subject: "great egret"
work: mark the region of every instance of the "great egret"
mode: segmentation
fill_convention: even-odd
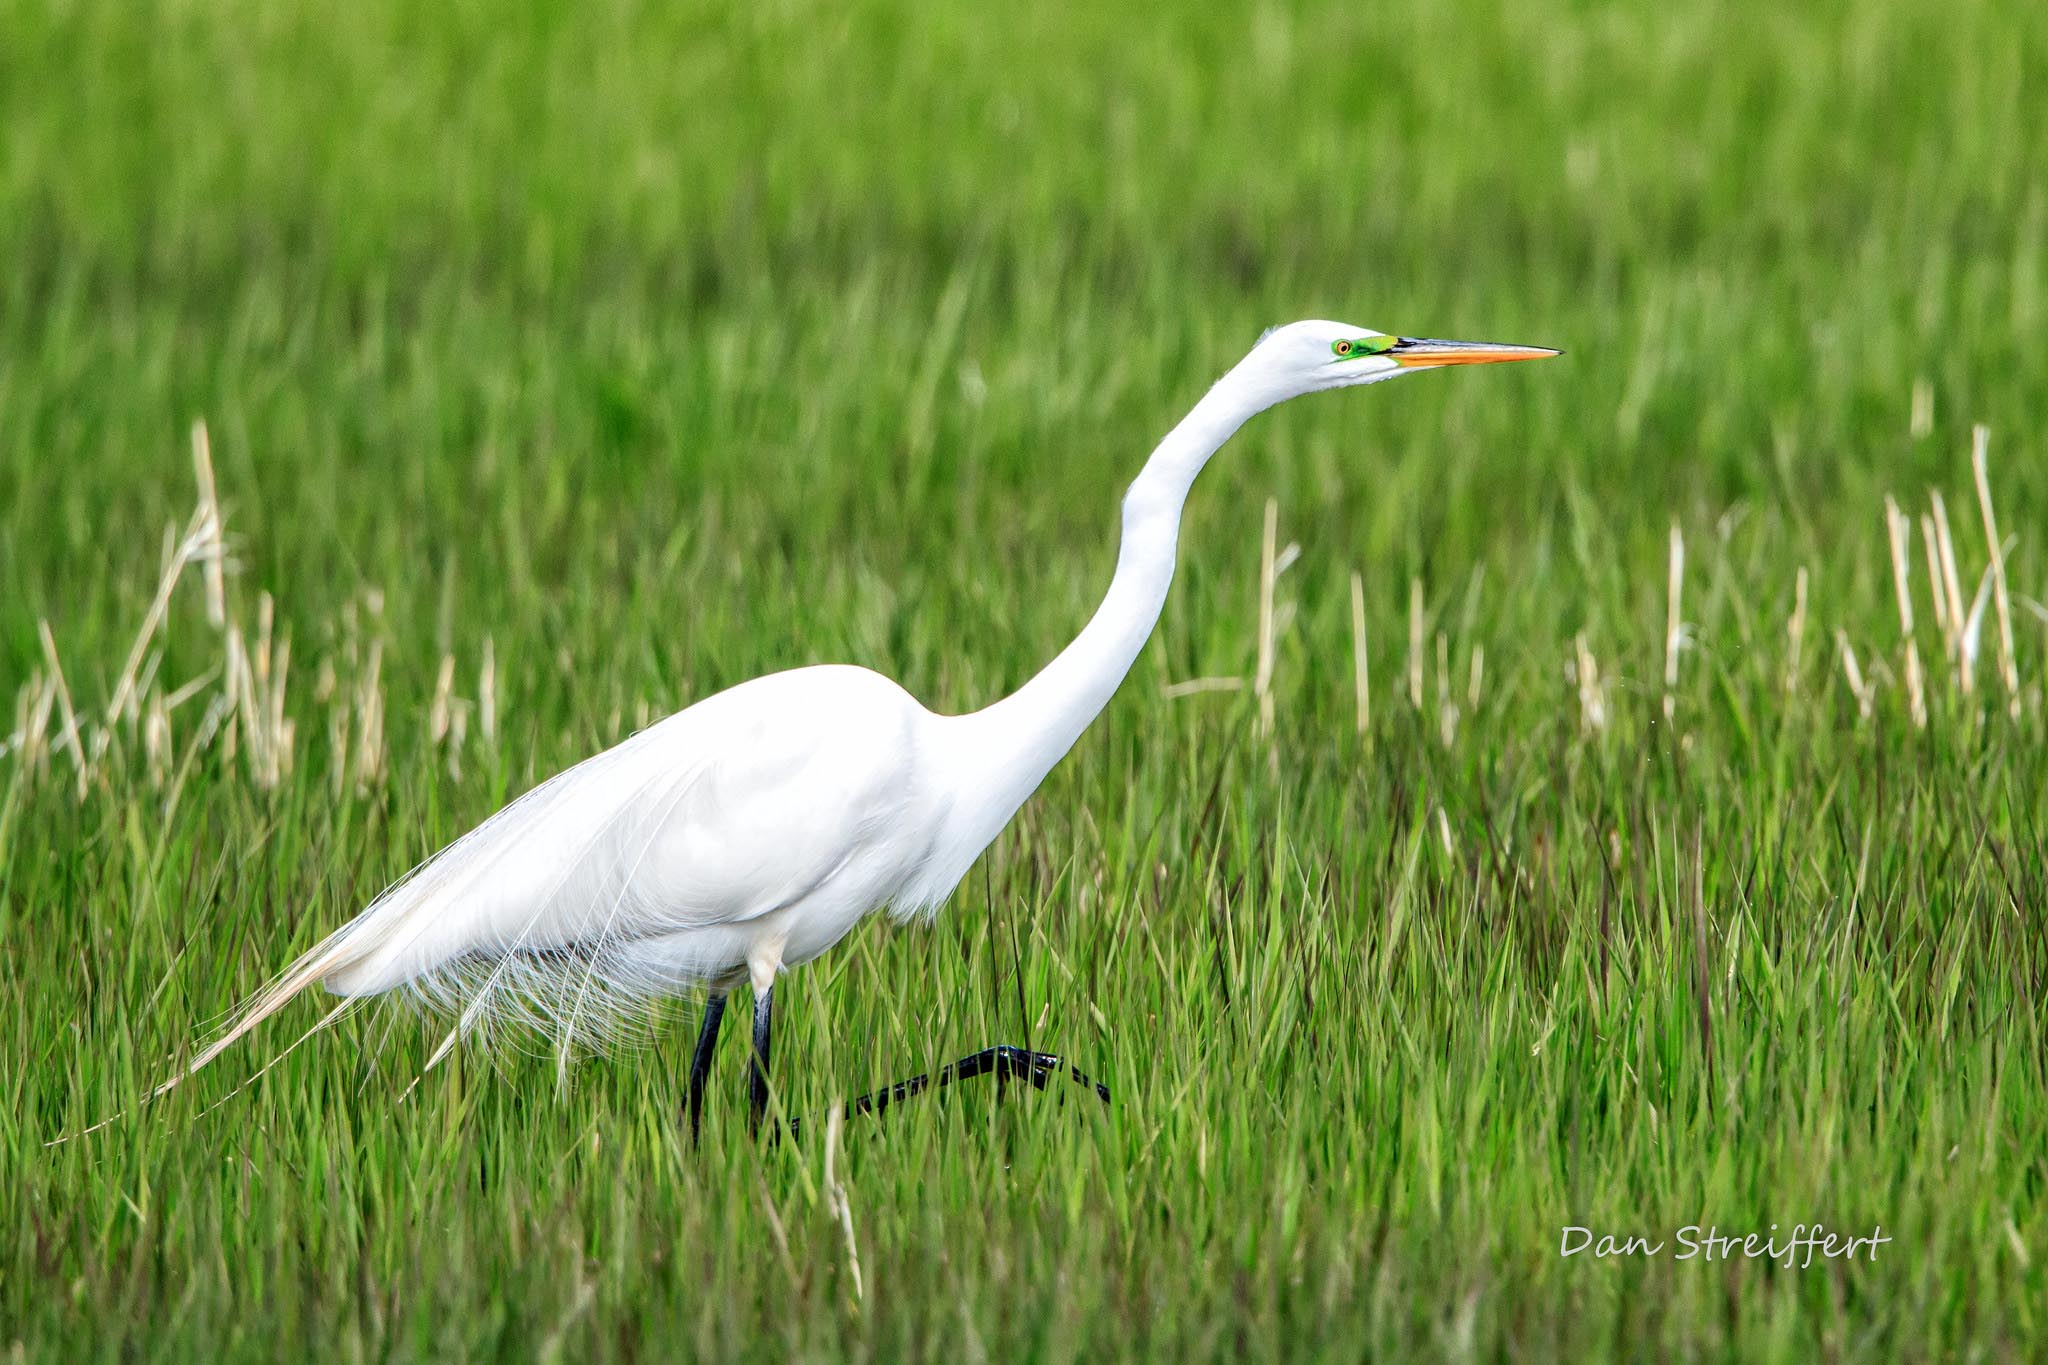
[[[687,1109],[694,1136],[728,991],[745,978],[753,990],[751,1117],[756,1128],[765,1110],[775,976],[824,954],[867,914],[886,908],[899,920],[933,912],[1109,700],[1155,626],[1174,572],[1179,521],[1191,484],[1217,449],[1254,414],[1299,394],[1371,383],[1423,369],[1554,356],[1553,349],[1407,338],[1329,321],[1302,321],[1268,331],[1160,443],[1124,496],[1117,568],[1100,607],[1073,642],[1016,693],[973,714],[935,715],[894,682],[862,667],[820,664],[757,678],[705,699],[539,785],[423,864],[262,988],[163,1091],[200,1069],[315,981],[346,999],[308,1033],[331,1023],[352,1000],[406,988],[455,1010],[455,1021],[427,1068],[476,1026],[509,1015],[553,1029],[565,1060],[573,1041],[608,1031],[650,999],[708,985],[710,996],[689,1073]],[[997,1047],[949,1068],[939,1082],[977,1070],[1042,1078],[1058,1059]]]

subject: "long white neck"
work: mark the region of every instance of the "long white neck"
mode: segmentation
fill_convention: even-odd
[[[1242,365],[1221,379],[1157,447],[1123,499],[1121,544],[1114,576],[1100,607],[1072,643],[1016,693],[981,711],[957,719],[971,760],[962,773],[965,828],[955,831],[979,849],[1000,830],[1104,707],[1130,669],[1159,618],[1175,569],[1178,530],[1186,497],[1201,468],[1246,420],[1281,397]]]

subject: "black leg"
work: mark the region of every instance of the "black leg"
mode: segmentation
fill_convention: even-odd
[[[687,1112],[693,1148],[699,1141],[704,1092],[728,997],[723,991],[713,991],[708,996],[702,1023],[693,1054],[688,1081]]]
[[[924,1073],[849,1101],[844,1108],[847,1116],[881,1112],[929,1089],[940,1089],[954,1082],[992,1074],[1000,1087],[1013,1080],[1022,1080],[1043,1091],[1051,1080],[1064,1074],[1071,1081],[1094,1092],[1105,1105],[1111,1098],[1108,1086],[1094,1080],[1058,1056],[1009,1045],[997,1045],[982,1050],[941,1068],[935,1078]],[[797,1136],[798,1121],[790,1120],[791,1136]]]
[[[772,987],[756,993],[754,1009],[753,1052],[750,1092],[750,1131],[757,1134],[768,1104],[769,1094],[767,1072],[769,1061],[772,1008]]]

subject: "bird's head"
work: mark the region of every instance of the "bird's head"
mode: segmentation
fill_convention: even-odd
[[[1376,382],[1412,372],[1454,365],[1494,363],[1551,357],[1561,353],[1555,349],[1494,343],[1431,340],[1383,333],[1364,326],[1312,319],[1269,329],[1239,368],[1269,390],[1271,402],[1322,390]]]

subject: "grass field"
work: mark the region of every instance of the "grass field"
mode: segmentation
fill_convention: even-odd
[[[9,1360],[898,1358],[2021,1358],[2048,1332],[2048,835],[2043,596],[2048,596],[2048,8],[1996,3],[1121,6],[44,4],[0,6],[0,871],[0,1352]],[[679,1003],[650,1047],[557,1073],[545,1051],[466,1052],[405,1095],[438,1032],[405,1011],[357,1015],[231,1095],[326,1008],[310,1000],[165,1102],[77,1143],[43,1143],[130,1104],[273,969],[514,793],[665,712],[757,672],[830,659],[875,666],[939,709],[978,707],[1027,678],[1086,618],[1114,560],[1115,499],[1156,439],[1267,324],[1299,316],[1567,348],[1567,359],[1304,400],[1248,427],[1197,487],[1166,619],[1116,701],[928,930],[871,925],[778,991],[778,1099],[798,1114],[1000,1040],[1059,1050],[1115,1087],[1113,1107],[980,1089],[767,1150],[745,1141],[740,1048],[728,1043],[702,1151],[675,1119],[695,1005]],[[1652,1236],[1813,1222],[1894,1240],[1853,1265],[1559,1257],[1565,1225]],[[123,689],[174,527],[192,524],[194,421],[205,421],[230,561],[215,625],[202,561],[185,568]],[[1969,457],[1979,422],[2005,555],[2012,694],[1997,590],[1987,590],[1964,687],[1929,491],[1942,494],[1965,611],[1992,561]],[[1885,495],[1903,509],[1915,665],[1902,637]],[[1684,543],[1675,682],[1666,685],[1673,527]],[[1360,734],[1351,574],[1360,574],[1370,718]]]

